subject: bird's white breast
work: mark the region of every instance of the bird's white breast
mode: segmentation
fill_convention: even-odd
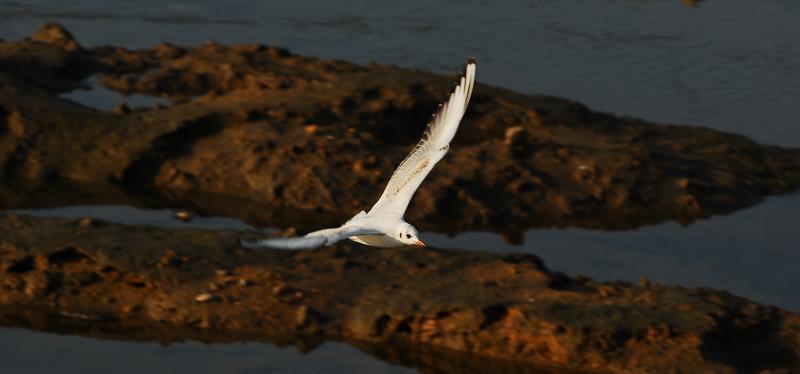
[[[350,237],[350,240],[366,245],[387,248],[394,248],[406,246],[407,244],[386,235],[362,235],[360,236]]]

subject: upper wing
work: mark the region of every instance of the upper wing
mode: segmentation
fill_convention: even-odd
[[[380,198],[368,214],[403,215],[414,193],[437,162],[443,158],[449,148],[449,144],[457,130],[471,96],[474,87],[476,64],[474,59],[469,59],[465,66],[464,73],[448,100],[442,105],[429,123],[422,139],[394,172]]]
[[[252,249],[261,248],[288,249],[293,250],[318,248],[324,245],[329,245],[352,236],[381,234],[382,232],[378,230],[361,226],[348,226],[347,225],[337,228],[320,230],[313,232],[301,237],[277,238],[254,240],[240,240],[240,243],[243,247]]]

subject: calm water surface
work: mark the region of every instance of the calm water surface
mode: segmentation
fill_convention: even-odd
[[[63,98],[97,109],[107,111],[113,110],[117,105],[123,102],[132,109],[154,108],[160,106],[166,106],[170,104],[169,100],[164,98],[136,93],[125,95],[107,88],[99,83],[99,76],[93,76],[86,80],[86,85],[85,89],[74,90],[60,95]]]
[[[93,339],[83,337],[32,332],[20,329],[1,329],[0,334],[0,351],[2,374],[54,373],[80,373],[84,374],[185,373],[199,374],[234,373],[242,374],[271,373],[300,373],[304,374],[321,373],[390,374],[415,373],[412,369],[400,367],[385,363],[343,343],[327,342],[306,354],[298,352],[294,347],[283,348],[261,343],[206,345],[194,342],[181,343],[164,346],[153,343],[125,342]]]
[[[798,216],[800,209],[800,194],[769,198],[764,204],[732,214],[698,222],[687,227],[674,223],[669,223],[643,228],[636,231],[609,232],[580,229],[557,229],[531,230],[526,233],[524,244],[516,246],[507,243],[497,234],[481,232],[466,233],[451,237],[442,234],[423,232],[420,237],[429,245],[440,248],[454,248],[505,253],[519,252],[532,253],[542,257],[549,268],[563,272],[581,274],[605,281],[621,279],[635,282],[643,275],[658,283],[687,286],[707,286],[724,289],[755,300],[800,312],[800,295],[797,291],[800,281],[800,273],[796,270],[800,262]],[[187,223],[174,219],[174,211],[169,209],[142,209],[128,206],[98,205],[20,210],[15,212],[38,216],[75,218],[92,217],[124,224],[180,228],[195,227],[213,229],[255,229],[244,222],[232,218],[212,217],[196,217]]]
[[[164,41],[191,46],[209,40],[225,43],[262,43],[286,47],[296,52],[364,63],[374,61],[455,74],[467,56],[476,56],[480,62],[479,81],[524,92],[556,95],[578,100],[597,110],[641,117],[653,121],[692,124],[745,134],[761,142],[800,147],[800,111],[792,110],[800,98],[800,21],[800,2],[793,0],[707,0],[692,8],[677,0],[593,0],[545,0],[498,3],[480,0],[440,1],[409,0],[400,2],[349,1],[346,7],[334,1],[296,0],[292,2],[155,0],[0,1],[0,39],[18,39],[29,35],[44,21],[55,20],[67,26],[85,46],[111,44],[143,49]]]
[[[556,95],[582,101],[594,109],[656,121],[700,125],[743,134],[762,142],[800,148],[800,60],[800,2],[793,0],[708,0],[693,8],[677,0],[522,1],[500,7],[488,1],[409,1],[381,4],[370,1],[350,1],[347,6],[327,1],[299,0],[277,4],[245,0],[217,1],[30,0],[0,2],[0,39],[18,39],[29,35],[44,21],[62,22],[86,46],[113,44],[142,49],[164,41],[191,46],[209,40],[225,43],[260,43],[283,46],[295,52],[364,63],[373,61],[454,74],[468,55],[479,58],[479,81],[524,92]],[[541,256],[552,269],[589,275],[601,280],[622,279],[634,281],[644,274],[656,282],[689,286],[703,285],[727,289],[740,295],[800,312],[800,272],[795,270],[800,261],[800,195],[776,196],[753,208],[683,227],[672,222],[631,232],[599,232],[583,230],[532,230],[526,234],[524,245],[514,248],[492,233],[466,233],[451,239],[431,232],[422,234],[432,246],[529,252]],[[328,343],[307,355],[263,344],[227,345],[176,344],[166,347],[151,344],[115,342],[0,328],[0,355],[4,372],[51,372],[55,366],[62,372],[319,372],[404,372],[410,370],[386,364],[343,344]],[[92,216],[125,223],[180,227],[188,224],[172,220],[171,211],[110,206],[39,210],[38,215]],[[70,93],[67,98],[105,109],[124,99],[112,92],[97,90]],[[242,228],[245,224],[228,218],[196,218],[188,226]],[[136,98],[145,107],[159,104],[158,99]]]

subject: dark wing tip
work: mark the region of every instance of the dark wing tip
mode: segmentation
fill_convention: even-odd
[[[455,90],[461,83],[462,78],[467,77],[467,69],[469,65],[476,65],[476,59],[473,57],[469,57],[467,61],[462,70],[460,75],[450,90],[450,95],[452,95]],[[440,113],[443,106],[447,101],[439,103],[436,111],[431,115],[431,119],[429,125],[431,124]],[[427,134],[429,130],[429,127],[425,133]],[[448,96],[448,101],[450,96]]]
[[[465,77],[467,74],[468,67],[472,64],[473,68],[476,67],[476,59],[473,57],[469,57],[462,70],[460,78],[461,77]],[[456,85],[460,84],[460,79],[459,81]]]

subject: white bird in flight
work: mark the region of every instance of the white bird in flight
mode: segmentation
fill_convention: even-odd
[[[248,248],[311,249],[332,244],[341,240],[349,239],[366,245],[391,248],[411,245],[426,246],[419,238],[417,229],[402,218],[414,193],[438,161],[444,157],[455,134],[469,102],[474,86],[476,66],[475,60],[470,58],[465,66],[463,75],[445,103],[441,105],[429,123],[421,140],[394,172],[380,198],[369,212],[361,211],[340,227],[315,231],[301,237],[275,238],[255,240],[241,240],[241,245]]]

